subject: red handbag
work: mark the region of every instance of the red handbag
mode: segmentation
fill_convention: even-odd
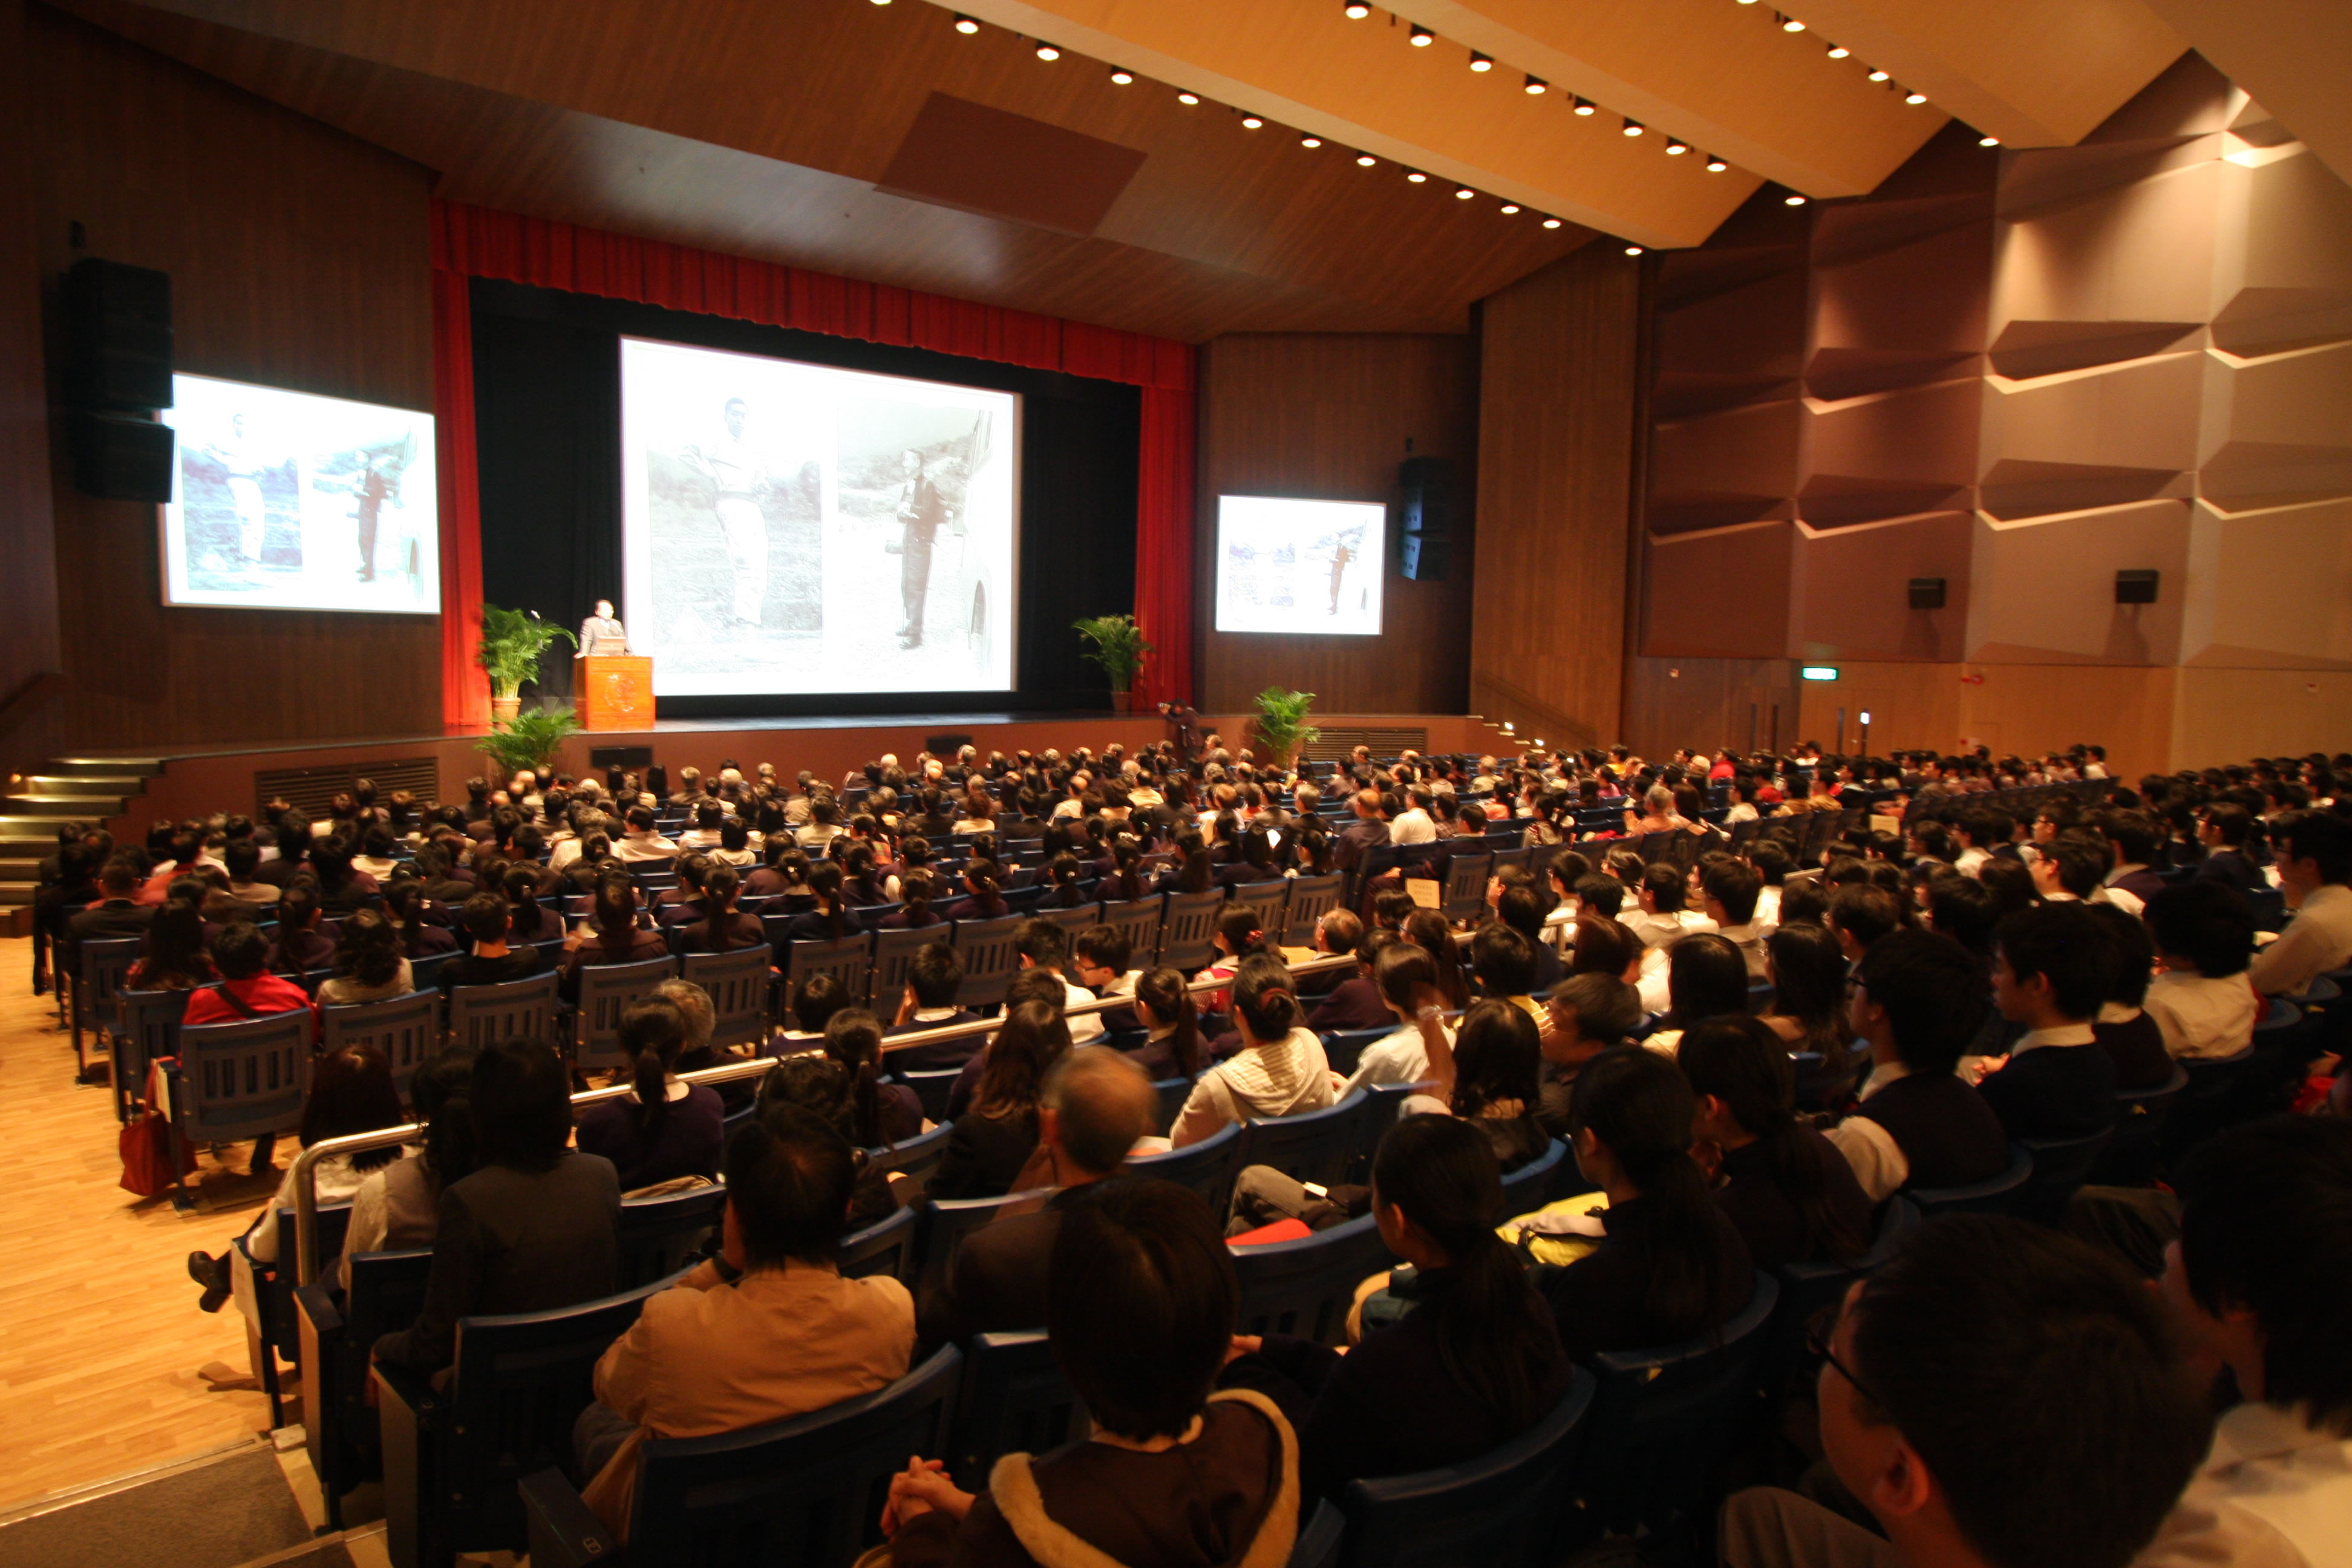
[[[142,1197],[155,1197],[172,1189],[177,1178],[194,1172],[195,1163],[193,1148],[182,1149],[182,1168],[176,1174],[172,1168],[170,1122],[160,1112],[147,1111],[122,1127],[119,1135],[119,1149],[121,1163],[121,1186]]]

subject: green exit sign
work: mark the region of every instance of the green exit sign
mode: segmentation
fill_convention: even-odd
[[[1840,672],[1836,667],[1822,666],[1806,666],[1801,668],[1801,678],[1807,681],[1827,682],[1838,680]]]

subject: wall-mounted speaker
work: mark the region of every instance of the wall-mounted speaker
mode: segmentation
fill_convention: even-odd
[[[67,431],[77,488],[91,497],[163,503],[171,500],[175,432],[168,426],[130,416],[83,411],[71,415]]]
[[[1425,532],[1403,534],[1401,544],[1401,571],[1405,579],[1415,581],[1443,581],[1446,576],[1450,563],[1451,541],[1445,536]]]
[[[62,294],[69,355],[66,378],[67,400],[80,408],[143,412],[173,405],[173,335],[170,279],[164,272],[86,257],[67,271]]]
[[[1940,609],[1946,606],[1947,579],[1940,577],[1915,577],[1908,581],[1908,603],[1912,609]]]
[[[1447,533],[1451,531],[1453,505],[1453,463],[1442,458],[1412,458],[1401,464],[1399,483],[1402,495],[1402,531],[1405,533]]]
[[[2152,604],[2158,601],[2160,573],[2151,569],[2126,569],[2118,571],[2116,575],[2115,602],[2118,604]]]

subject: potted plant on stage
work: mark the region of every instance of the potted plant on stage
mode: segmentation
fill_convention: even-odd
[[[491,711],[494,724],[513,722],[520,711],[520,687],[526,681],[536,681],[543,652],[559,637],[578,647],[574,634],[541,620],[537,614],[485,604],[481,612],[482,635],[478,648],[478,660],[488,675],[492,689]]]
[[[574,712],[568,708],[516,715],[495,726],[480,742],[479,750],[498,763],[500,780],[509,779],[517,773],[529,768],[543,782],[557,773],[559,752],[564,741],[582,730]]]
[[[1316,694],[1268,686],[1253,699],[1258,710],[1255,722],[1257,742],[1276,766],[1286,769],[1296,764],[1298,753],[1319,738],[1320,730],[1307,722]]]
[[[1130,710],[1132,682],[1145,655],[1154,647],[1143,637],[1134,616],[1123,614],[1083,618],[1074,623],[1075,628],[1094,646],[1081,656],[1101,665],[1108,674],[1114,711],[1124,714]]]

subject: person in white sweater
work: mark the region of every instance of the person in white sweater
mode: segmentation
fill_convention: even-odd
[[[1179,1149],[1209,1137],[1229,1123],[1279,1118],[1327,1108],[1337,1102],[1336,1087],[1319,1038],[1304,1025],[1290,973],[1277,961],[1259,954],[1243,962],[1233,986],[1234,1012],[1244,1046],[1235,1056],[1206,1070],[1195,1083],[1171,1132],[1171,1145]]]

